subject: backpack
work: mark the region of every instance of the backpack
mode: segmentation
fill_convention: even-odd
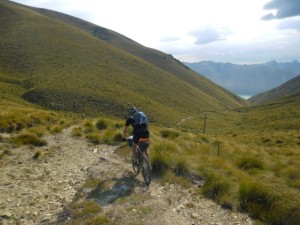
[[[146,115],[142,112],[136,112],[133,116],[133,117],[135,121],[135,125],[147,125],[148,123],[148,119]]]

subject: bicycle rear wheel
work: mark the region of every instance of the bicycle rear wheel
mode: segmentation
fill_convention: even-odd
[[[145,182],[148,186],[151,182],[151,166],[148,158],[146,157],[148,156],[143,155],[142,160],[142,174]]]

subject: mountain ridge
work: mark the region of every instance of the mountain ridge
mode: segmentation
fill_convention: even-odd
[[[199,73],[216,83],[233,92],[234,93],[242,95],[254,95],[269,90],[278,86],[300,74],[300,64],[297,60],[290,62],[283,63],[277,62],[273,60],[266,63],[258,64],[246,64],[242,65],[230,63],[220,63],[209,61],[204,61],[192,63],[184,63],[189,67]]]
[[[299,99],[300,95],[300,75],[299,75],[279,86],[275,88],[259,94],[247,99],[251,102],[255,104],[259,104],[264,103],[278,101],[286,99],[292,99],[298,97]]]

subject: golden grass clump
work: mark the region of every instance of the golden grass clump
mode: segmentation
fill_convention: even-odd
[[[240,206],[242,210],[249,213],[251,217],[262,220],[268,218],[269,215],[271,210],[274,203],[278,198],[279,196],[275,193],[271,187],[264,184],[258,181],[251,179],[252,180],[243,181],[240,183],[239,192],[239,196]]]
[[[173,145],[165,143],[155,143],[153,147],[151,149],[151,157],[152,171],[161,175],[168,171],[167,170],[171,169],[172,165],[172,161],[171,151],[172,153],[175,149],[175,147]]]
[[[189,175],[190,170],[187,162],[183,157],[179,157],[175,162],[175,164],[173,170],[176,175],[185,177]]]
[[[72,132],[72,136],[78,137],[82,136],[82,128],[80,127],[75,127],[73,128],[71,134]]]
[[[96,125],[95,125],[97,129],[102,130],[106,129],[108,126],[108,122],[107,121],[103,119],[99,119],[96,123]]]
[[[116,126],[116,122],[112,120],[102,118],[94,119],[90,118],[86,120],[85,120],[83,124],[83,128],[79,127],[73,128],[72,133],[73,136],[81,136],[84,134],[85,138],[90,142],[96,145],[101,144],[105,144],[114,145],[120,143],[122,140],[121,129],[120,131],[119,126]]]
[[[205,183],[203,187],[202,192],[206,197],[213,199],[219,202],[225,195],[227,195],[232,185],[231,181],[226,176],[210,171],[207,170],[204,174],[205,178]]]
[[[18,146],[25,145],[32,145],[38,147],[44,146],[47,145],[47,142],[44,140],[40,138],[33,134],[19,134],[21,135],[14,136],[10,138],[10,141]]]
[[[243,156],[243,157],[239,159],[236,163],[238,167],[239,168],[245,170],[263,170],[265,166],[264,165],[263,161],[257,157],[251,156]]]
[[[160,133],[161,137],[166,138],[172,139],[176,138],[180,135],[178,131],[173,130],[169,129],[164,129],[160,131]]]

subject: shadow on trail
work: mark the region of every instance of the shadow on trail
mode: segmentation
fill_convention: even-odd
[[[136,187],[144,189],[146,191],[148,188],[148,186],[138,180],[136,175],[131,172],[125,172],[122,176],[121,178],[113,178],[109,180],[106,180],[102,182],[89,194],[88,198],[96,198],[97,203],[101,205],[102,206],[106,206],[112,204],[118,199],[124,197],[129,196],[133,194]],[[107,186],[111,186],[110,183],[114,183],[112,187],[108,188],[107,187]]]

